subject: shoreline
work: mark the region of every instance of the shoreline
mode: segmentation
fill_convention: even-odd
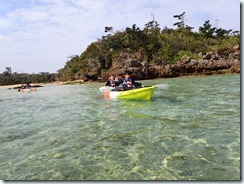
[[[37,85],[41,86],[54,85],[62,85],[68,83],[66,82],[56,81],[58,82],[44,83],[31,83],[32,86],[36,86]],[[16,84],[12,85],[6,85],[0,86],[0,89],[13,89],[17,87],[19,87],[23,84]]]
[[[38,85],[43,87],[49,85],[58,85],[79,84],[96,83],[102,83],[98,81],[87,81],[85,82],[81,80],[76,80],[74,81],[58,81],[47,83],[31,83],[32,86]],[[199,77],[209,76],[222,75],[230,75],[241,74],[239,73],[224,73],[226,74],[221,74],[205,75],[195,75],[181,76],[175,77],[163,78],[147,79],[142,80],[138,80],[136,81],[153,80],[161,79],[178,78],[182,78]],[[19,87],[23,84],[16,84],[12,85],[8,85],[0,86],[0,89],[13,89],[17,87]]]

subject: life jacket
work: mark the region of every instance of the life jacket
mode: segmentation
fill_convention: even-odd
[[[133,87],[133,83],[131,78],[125,78],[123,81],[123,85],[125,85],[129,88],[132,88]]]
[[[110,83],[109,84],[110,87],[115,87],[116,85],[116,84],[115,80],[109,80]]]

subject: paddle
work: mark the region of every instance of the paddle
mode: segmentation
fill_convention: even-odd
[[[157,86],[158,89],[168,89],[169,85],[170,84],[158,84],[154,86]]]
[[[153,85],[151,86],[156,86],[158,90],[159,89],[168,89],[169,85],[170,84],[155,84],[157,85]],[[150,86],[143,86],[146,87],[152,87]]]

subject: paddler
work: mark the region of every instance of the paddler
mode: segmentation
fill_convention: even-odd
[[[111,74],[107,82],[106,81],[106,86],[112,87],[116,88],[115,87],[119,85],[119,84],[118,81],[119,83],[118,78],[114,78],[116,77],[112,74]]]
[[[124,90],[128,90],[133,88],[134,85],[137,89],[138,88],[143,87],[142,84],[143,83],[135,82],[133,78],[131,78],[131,72],[127,70],[124,72],[124,78],[122,83],[123,89]]]

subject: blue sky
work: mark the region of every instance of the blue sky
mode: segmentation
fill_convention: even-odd
[[[172,15],[180,14],[185,11],[186,15],[185,20],[187,25],[195,27],[197,32],[200,26],[207,20],[213,25],[227,29],[240,30],[240,1],[234,0],[136,0],[40,0],[0,0],[0,73],[4,72],[6,67],[11,67],[13,72],[24,72],[28,73],[49,72],[54,72],[63,67],[71,55],[80,55],[86,48],[89,44],[105,35],[104,30],[104,26],[112,26],[116,30],[122,30],[127,27],[131,27],[134,23],[142,29],[147,22],[152,20],[152,13],[162,29],[166,27],[173,28],[173,24],[177,21]]]

